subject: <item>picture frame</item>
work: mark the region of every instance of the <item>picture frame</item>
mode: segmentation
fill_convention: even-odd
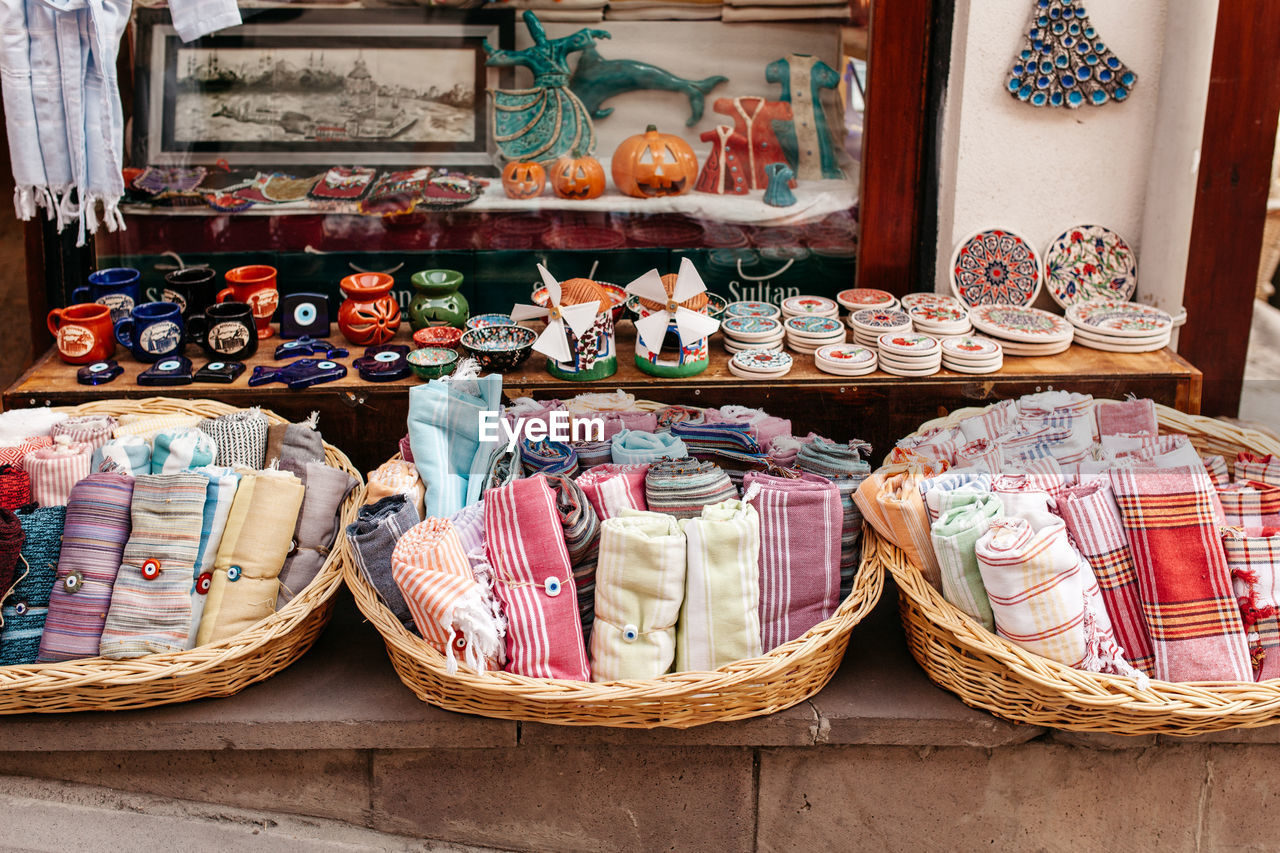
[[[483,43],[509,49],[515,40],[513,10],[458,10],[424,7],[389,9],[340,10],[327,8],[246,10],[244,24],[183,44],[164,9],[142,9],[138,11],[132,156],[135,165],[252,167],[316,165],[493,167],[486,89],[508,84],[510,70],[486,67]]]

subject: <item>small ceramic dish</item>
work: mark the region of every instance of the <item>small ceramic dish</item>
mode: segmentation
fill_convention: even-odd
[[[530,356],[537,334],[533,329],[517,325],[493,326],[465,331],[461,340],[462,347],[468,355],[476,358],[483,368],[500,372],[511,370],[522,364]]]
[[[424,347],[412,351],[408,354],[407,359],[413,372],[418,378],[426,380],[433,379],[452,373],[460,359],[457,352],[452,349],[437,347]]]
[[[463,330],[450,326],[431,326],[416,331],[413,335],[413,341],[417,346],[427,348],[452,348],[457,346],[463,336]]]
[[[629,296],[623,288],[614,284],[598,281],[598,285],[607,292],[611,302],[611,311],[613,323],[617,324],[629,306],[628,301]],[[531,297],[535,305],[545,308],[550,304],[546,286],[539,286],[532,293]]]
[[[488,313],[471,316],[466,322],[466,330],[492,326],[509,325],[515,325],[514,321],[509,314],[499,313]]]

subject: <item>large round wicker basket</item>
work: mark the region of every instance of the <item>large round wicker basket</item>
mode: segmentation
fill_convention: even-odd
[[[231,695],[284,669],[309,649],[331,616],[335,594],[342,580],[336,547],[313,582],[279,611],[230,639],[181,652],[150,655],[130,660],[112,660],[99,657],[54,663],[0,667],[0,714],[136,709],[185,701]],[[237,409],[217,401],[148,398],[139,400],[106,400],[58,410],[74,415],[187,414],[216,417]],[[360,475],[342,452],[326,443],[326,464],[346,471],[360,480]],[[348,497],[341,510],[344,522],[353,518],[358,506],[357,489]],[[264,409],[263,414],[275,424],[285,420]]]
[[[868,525],[866,559],[890,573],[898,586],[900,611],[911,653],[933,681],[959,696],[965,703],[1012,721],[1062,729],[1131,735],[1160,734],[1187,736],[1237,727],[1256,727],[1280,722],[1280,681],[1171,683],[1152,679],[1146,689],[1139,689],[1133,679],[1103,675],[1077,670],[1031,653],[990,632],[947,601],[926,580],[900,549],[876,534]],[[1224,454],[1231,460],[1241,450],[1280,454],[1280,442],[1263,433],[1205,417],[1184,414],[1168,407],[1156,406],[1162,431],[1185,433],[1201,453]],[[964,409],[922,425],[920,431],[952,425],[982,409]]]
[[[462,668],[449,675],[444,655],[402,626],[355,565],[348,543],[344,541],[341,555],[342,573],[360,610],[382,635],[398,677],[422,700],[446,709],[491,717],[566,725],[587,725],[640,728],[687,728],[712,722],[735,720],[778,712],[812,696],[828,683],[843,657],[852,628],[868,614],[880,597],[884,580],[879,563],[870,559],[865,542],[863,558],[851,592],[832,616],[797,638],[759,657],[736,661],[714,671],[679,672],[654,679],[594,683],[534,678],[506,672],[475,673]]]

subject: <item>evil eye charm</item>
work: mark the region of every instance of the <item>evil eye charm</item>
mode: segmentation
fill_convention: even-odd
[[[553,577],[545,579],[544,586],[547,595],[554,598],[560,594],[562,585],[560,580]]]
[[[195,584],[196,592],[201,595],[207,595],[211,585],[212,575],[208,571],[199,575]]]
[[[241,566],[233,565],[227,569],[227,577],[230,582],[234,582],[239,580],[242,574]]]
[[[467,640],[462,636],[457,636],[453,642],[453,646],[456,651],[461,652],[465,651],[467,644]]]
[[[298,544],[296,538],[291,540],[290,547],[288,551],[287,556],[292,556],[296,554],[298,550]]]
[[[638,629],[635,625],[629,624],[623,628],[622,635],[623,642],[633,643],[637,640],[639,634]]]
[[[62,583],[65,592],[72,594],[79,592],[83,586],[83,574],[79,571],[73,571],[64,577]]]
[[[14,607],[14,611],[17,616],[23,616],[29,612],[29,605],[24,601],[18,601]]]
[[[373,357],[376,361],[385,363],[389,362],[393,362],[400,358],[399,354],[395,352],[385,351],[376,354]]]
[[[144,579],[149,580],[154,580],[159,577],[161,570],[159,562],[154,559],[149,559],[144,561],[141,567],[141,574]]]

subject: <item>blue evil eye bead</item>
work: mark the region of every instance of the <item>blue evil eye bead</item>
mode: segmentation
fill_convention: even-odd
[[[1110,70],[1103,68],[1098,71],[1097,78],[1101,83],[1107,83],[1111,81],[1114,76]]]
[[[208,369],[213,371],[222,370],[226,365],[222,362],[210,362],[207,366]]]
[[[240,566],[236,565],[232,565],[227,570],[227,577],[230,582],[234,582],[239,580],[242,574],[242,570]]]
[[[82,588],[83,584],[83,574],[79,571],[73,571],[64,577],[62,584],[64,591],[70,594],[78,593]]]
[[[555,597],[559,595],[562,588],[561,582],[558,578],[550,577],[544,581],[544,588],[547,595],[551,597]]]
[[[1091,53],[1085,57],[1084,60],[1089,66],[1095,66],[1099,61],[1099,57],[1095,54]]]
[[[1013,67],[1011,73],[1016,77],[1020,77],[1024,73],[1025,69],[1024,65],[1020,63],[1016,63]]]
[[[161,567],[159,562],[154,559],[147,559],[142,564],[140,571],[143,578],[147,580],[154,580],[158,578],[161,572]]]
[[[207,595],[211,586],[212,576],[210,572],[203,572],[198,578],[195,585],[196,592],[201,595]]]
[[[1039,71],[1043,74],[1050,74],[1053,70],[1053,64],[1048,61],[1044,61],[1039,64]]]
[[[1111,56],[1106,59],[1106,64],[1110,69],[1115,70],[1120,68],[1121,64],[1117,57]]]
[[[1086,41],[1080,41],[1076,47],[1077,51],[1082,54],[1086,54],[1091,53],[1092,47],[1090,43]]]
[[[14,607],[14,611],[17,616],[22,616],[29,612],[29,605],[24,601],[18,601]]]
[[[383,363],[395,361],[400,357],[398,353],[394,352],[381,352],[374,355],[374,360]]]
[[[1082,19],[1086,17],[1086,11],[1082,8],[1077,8],[1075,11],[1075,17]]]
[[[1106,52],[1106,47],[1105,43],[1099,40],[1094,42],[1094,49],[1097,53],[1101,54]]]
[[[1075,78],[1070,74],[1062,75],[1061,84],[1064,88],[1072,88],[1075,84]]]
[[[1080,34],[1080,27],[1078,23],[1073,23],[1068,27],[1068,31],[1072,36],[1076,36]]]
[[[98,362],[93,364],[88,368],[91,373],[98,373],[109,369],[110,365],[105,362]]]
[[[1068,104],[1071,106],[1078,106],[1083,103],[1084,97],[1082,93],[1078,91],[1071,91],[1067,96]]]
[[[1063,38],[1062,44],[1065,48],[1069,48],[1075,45],[1075,39],[1069,36]]]
[[[1108,93],[1102,90],[1098,90],[1092,93],[1092,101],[1094,105],[1103,105],[1109,98]]]
[[[316,366],[318,369],[325,370],[329,370],[334,368],[337,366],[335,362],[326,360],[326,361],[317,362]]]
[[[1017,97],[1021,100],[1026,101],[1030,96],[1032,91],[1030,85],[1024,85],[1017,91]]]
[[[316,320],[317,312],[315,305],[308,302],[297,305],[294,310],[294,319],[299,325],[306,326],[311,324]]]
[[[1042,9],[1047,8],[1049,4],[1049,0],[1038,0],[1038,7]]]
[[[1051,81],[1049,77],[1045,76],[1037,77],[1036,84],[1037,89],[1047,89]]]
[[[1069,61],[1065,54],[1060,54],[1055,57],[1054,63],[1058,69],[1064,69],[1068,67]]]
[[[1031,59],[1033,55],[1032,50],[1023,49],[1019,54],[1019,58],[1024,61]]]
[[[1049,17],[1054,20],[1060,19],[1061,14],[1061,10],[1056,7],[1049,9]]]
[[[1033,39],[1032,45],[1033,49],[1036,53],[1042,53],[1044,50],[1044,41],[1037,39]]]
[[[627,624],[622,631],[622,639],[628,643],[633,643],[638,639],[639,633],[638,628],[632,624]]]
[[[1065,25],[1060,21],[1053,24],[1052,30],[1055,35],[1062,35],[1065,31]]]

